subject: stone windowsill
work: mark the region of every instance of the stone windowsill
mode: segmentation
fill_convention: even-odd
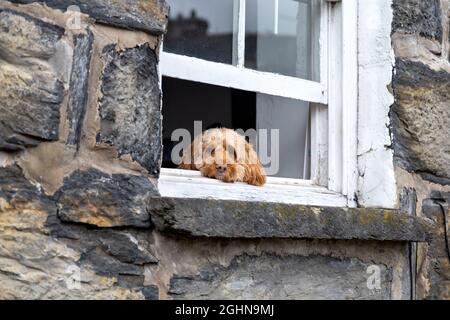
[[[366,240],[389,241],[423,242],[430,241],[433,224],[429,219],[413,216],[398,210],[354,208],[315,207],[309,206],[271,203],[228,200],[197,199],[178,198],[152,198],[150,209],[153,223],[161,231],[200,237],[225,238],[272,238],[305,239]]]

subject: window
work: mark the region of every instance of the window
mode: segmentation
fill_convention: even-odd
[[[357,19],[356,1],[290,0],[168,0],[171,7],[168,29],[160,56],[163,96],[164,157],[160,188],[163,195],[181,197],[211,197],[229,199],[270,201],[329,206],[355,206],[356,170],[357,41],[356,37]],[[193,123],[201,119],[204,129],[215,126],[224,126],[236,129],[279,129],[279,170],[270,174],[267,185],[261,188],[240,184],[233,186],[201,177],[199,173],[175,169],[170,162],[171,132],[180,127],[193,131]]]

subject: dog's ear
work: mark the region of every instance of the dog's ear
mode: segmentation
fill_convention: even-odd
[[[258,156],[256,152],[250,143],[246,142],[245,145],[245,154],[246,158],[245,159],[245,163],[255,165],[260,163]]]
[[[246,157],[244,166],[245,168],[245,181],[249,184],[257,186],[263,186],[266,182],[266,178],[265,171],[260,161],[256,152],[253,147],[249,142],[245,144]]]
[[[244,180],[249,184],[257,186],[261,186],[265,184],[266,180],[265,171],[260,162],[259,160],[257,164],[244,164],[245,172],[245,176]]]

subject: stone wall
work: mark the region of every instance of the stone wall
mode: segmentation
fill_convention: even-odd
[[[410,299],[412,291],[410,241],[428,241],[434,224],[415,215],[415,197],[405,196],[402,210],[324,208],[225,201],[204,201],[160,198],[157,186],[161,161],[161,94],[158,79],[158,51],[166,26],[168,7],[163,0],[85,1],[10,1],[0,0],[0,175],[0,298],[83,299],[277,298],[298,299]],[[446,74],[434,64],[427,69],[414,60],[397,53],[399,70],[393,80],[397,101],[392,109],[393,123],[407,123],[409,113],[419,109],[419,104],[399,96],[400,85],[407,89],[418,85],[409,79],[411,70],[418,70],[429,82],[428,94],[442,100],[446,96],[445,83],[435,80]],[[425,37],[445,38],[444,31],[427,34],[404,23],[400,22],[393,36],[396,42],[430,40],[428,47],[439,42]],[[419,156],[407,147],[399,150],[394,144],[402,182],[406,187],[406,169],[415,179],[417,168],[404,165]],[[437,178],[447,178],[441,159],[435,163],[427,156],[419,163]],[[368,286],[373,271],[379,272],[380,285]],[[395,139],[405,145],[410,141],[393,128]],[[69,5],[76,5],[82,13],[66,11]],[[420,147],[427,142],[415,140]],[[436,108],[445,106],[436,102]]]
[[[149,199],[157,195],[156,180],[159,174],[161,147],[161,95],[158,82],[157,53],[162,34],[165,30],[168,7],[163,1],[0,1],[0,256],[0,298],[87,298],[91,299],[106,298],[159,299],[159,285],[149,280],[148,271],[157,267],[159,260],[153,248],[152,224],[148,210]],[[81,12],[66,10],[69,5],[77,5]]]
[[[418,269],[417,274],[417,299],[432,298],[450,299],[450,276],[449,259],[444,246],[435,244],[443,241],[444,233],[444,222],[437,203],[433,206],[431,197],[432,191],[450,191],[450,88],[449,35],[450,31],[449,16],[449,0],[432,0],[428,1],[410,0],[393,0],[394,18],[392,28],[392,40],[396,61],[394,71],[392,88],[395,98],[395,102],[390,112],[397,185],[399,189],[411,186],[417,193],[418,213],[434,219],[438,224],[434,246],[420,245],[417,252]]]

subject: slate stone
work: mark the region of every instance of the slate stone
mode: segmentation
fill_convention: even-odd
[[[158,261],[151,253],[141,248],[135,243],[131,241],[130,237],[125,234],[111,231],[110,229],[105,231],[99,231],[102,233],[97,232],[96,235],[101,237],[100,238],[101,247],[104,252],[111,256],[124,263],[129,263],[137,265],[142,265],[152,263],[157,263]]]
[[[88,96],[88,92],[89,74],[92,50],[92,48],[94,37],[91,31],[88,29],[86,34],[79,34],[74,36],[74,44],[75,44],[70,85],[70,95],[68,108],[69,132],[67,144],[72,145],[78,145],[80,141],[82,127],[86,111]]]
[[[48,216],[46,226],[50,231],[52,236],[59,239],[69,240],[68,243],[70,246],[78,251],[85,252],[91,251],[94,249],[101,251],[106,256],[119,262],[139,266],[158,263],[158,259],[148,249],[138,245],[136,238],[136,233],[140,232],[144,233],[145,231],[129,229],[125,230],[107,229],[93,229],[88,225],[76,223],[62,223],[57,214]]]
[[[0,168],[0,200],[3,199],[8,205],[8,207],[19,209],[28,206],[35,207],[41,210],[56,214],[56,204],[48,197],[41,190],[26,179],[20,167],[16,165],[4,168]],[[0,214],[2,207],[0,204]]]
[[[135,276],[118,274],[118,285],[122,287],[127,288],[133,289],[141,292],[145,300],[159,300],[159,288],[155,285],[143,285],[145,277],[144,275],[140,276]]]
[[[279,256],[271,254],[263,254],[259,256],[242,255],[234,258],[228,267],[213,264],[202,267],[197,275],[174,275],[170,281],[169,295],[173,299],[223,299],[264,300],[279,299],[283,300],[322,299],[336,300],[353,299],[389,300],[391,295],[392,270],[383,265],[374,265],[370,263],[365,263],[357,259],[340,259],[331,257],[314,255],[310,256]],[[380,273],[380,288],[369,288],[367,284],[370,276],[367,272],[369,267],[376,268]]]
[[[141,30],[155,35],[159,35],[165,32],[166,28],[169,9],[167,3],[163,0],[122,0],[118,1],[114,0],[10,0],[10,2],[16,3],[27,4],[36,2],[40,3],[44,3],[49,7],[66,11],[69,6],[75,5],[79,7],[81,12],[88,14],[99,22],[119,27],[131,29]]]
[[[81,266],[88,265],[94,268],[96,274],[103,276],[109,276],[111,277],[120,274],[132,275],[137,276],[143,275],[143,267],[131,264],[121,262],[121,260],[113,259],[99,248],[95,246],[95,248],[83,253],[80,258],[79,263]]]
[[[396,62],[396,70],[393,81],[395,101],[390,113],[394,143],[394,158],[397,164],[406,170],[417,173],[427,180],[442,184],[450,184],[450,133],[450,110],[449,106],[450,100],[450,73],[443,71],[436,71],[419,62],[398,58]]]
[[[123,174],[114,174],[110,176],[96,169],[90,169],[86,171],[76,171],[68,177],[64,179],[64,184],[55,195],[55,200],[58,204],[59,208],[58,216],[64,221],[88,224],[100,227],[109,227],[130,226],[144,228],[148,228],[152,226],[148,209],[150,198],[158,195],[157,189],[146,177]]]
[[[53,69],[44,67],[42,62],[47,62],[55,53],[57,44],[64,32],[63,29],[35,18],[29,15],[8,10],[0,9],[0,86],[3,90],[0,90],[0,151],[15,151],[38,145],[41,141],[53,141],[58,139],[59,133],[60,108],[64,95],[64,86]]]
[[[285,204],[223,200],[176,198],[161,198],[152,200],[150,207],[153,222],[159,230],[174,233],[200,237],[229,238],[287,238],[379,240],[388,241],[427,241],[433,228],[431,221],[394,210],[362,208],[347,208],[317,207]]]
[[[440,0],[429,0],[425,1],[421,0],[394,0],[392,5],[393,9],[393,21],[392,26],[393,32],[401,32],[411,34],[418,34],[428,38],[432,38],[442,41],[442,22]]]
[[[133,288],[144,285],[143,284],[145,279],[145,275],[136,275],[122,274],[118,274],[117,280],[119,285],[122,287],[127,288]]]
[[[155,285],[149,285],[147,286],[143,287],[141,291],[144,296],[146,300],[159,300],[159,288]]]
[[[162,150],[161,131],[161,94],[159,86],[159,79],[157,69],[157,57],[155,51],[150,48],[147,43],[139,47],[118,51],[114,45],[107,46],[104,51],[105,68],[103,73],[101,89],[102,95],[100,102],[99,110],[101,121],[100,131],[97,137],[97,142],[113,146],[117,149],[120,155],[130,155],[132,159],[146,169],[152,176],[157,177],[160,171]]]

